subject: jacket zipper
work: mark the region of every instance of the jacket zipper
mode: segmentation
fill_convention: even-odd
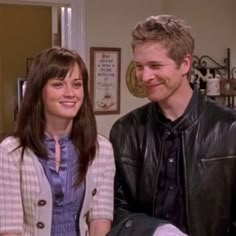
[[[189,232],[190,236],[192,231],[192,229],[191,231],[190,216],[190,207],[189,192],[189,186],[187,174],[187,168],[185,152],[185,148],[184,135],[184,131],[181,132],[182,148],[183,162],[184,178],[184,182],[185,202],[186,218],[187,224],[187,228]]]
[[[236,156],[234,155],[232,156],[226,156],[222,157],[210,158],[208,159],[204,158],[199,161],[204,162],[208,162],[215,161],[219,161],[227,159],[229,160],[232,159],[236,159]]]

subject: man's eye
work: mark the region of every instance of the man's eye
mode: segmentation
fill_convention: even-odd
[[[141,70],[143,67],[140,65],[135,65],[135,67],[137,70]]]
[[[152,64],[151,63],[150,68],[154,69],[158,69],[161,68],[161,65],[157,64]]]

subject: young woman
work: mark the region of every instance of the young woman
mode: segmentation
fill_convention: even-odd
[[[21,236],[83,236],[87,235],[96,236],[102,236],[109,232],[113,215],[113,181],[115,169],[114,164],[113,151],[109,141],[97,134],[96,124],[89,96],[88,85],[88,73],[84,63],[80,56],[75,52],[67,49],[54,47],[43,51],[35,57],[28,76],[26,89],[21,107],[18,116],[15,134],[3,140],[0,146],[0,235]]]

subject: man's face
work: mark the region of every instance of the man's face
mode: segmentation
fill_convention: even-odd
[[[177,65],[175,61],[168,56],[167,50],[162,44],[158,42],[149,41],[141,44],[137,44],[134,49],[134,59],[136,67],[136,74],[137,78],[141,81],[145,88],[147,93],[148,98],[152,101],[164,103],[167,102],[170,97],[174,95],[180,91],[182,92],[184,91],[179,88],[183,87],[187,87],[182,85],[188,83],[187,79],[187,75],[191,65],[191,56],[186,56],[180,65]]]

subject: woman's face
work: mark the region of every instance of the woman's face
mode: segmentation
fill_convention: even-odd
[[[68,121],[73,120],[80,108],[82,104],[84,96],[83,83],[82,79],[81,72],[77,63],[69,70],[66,76],[63,80],[56,78],[49,79],[43,89],[42,96],[44,106],[44,110],[46,122],[55,122],[60,120],[64,121]]]

